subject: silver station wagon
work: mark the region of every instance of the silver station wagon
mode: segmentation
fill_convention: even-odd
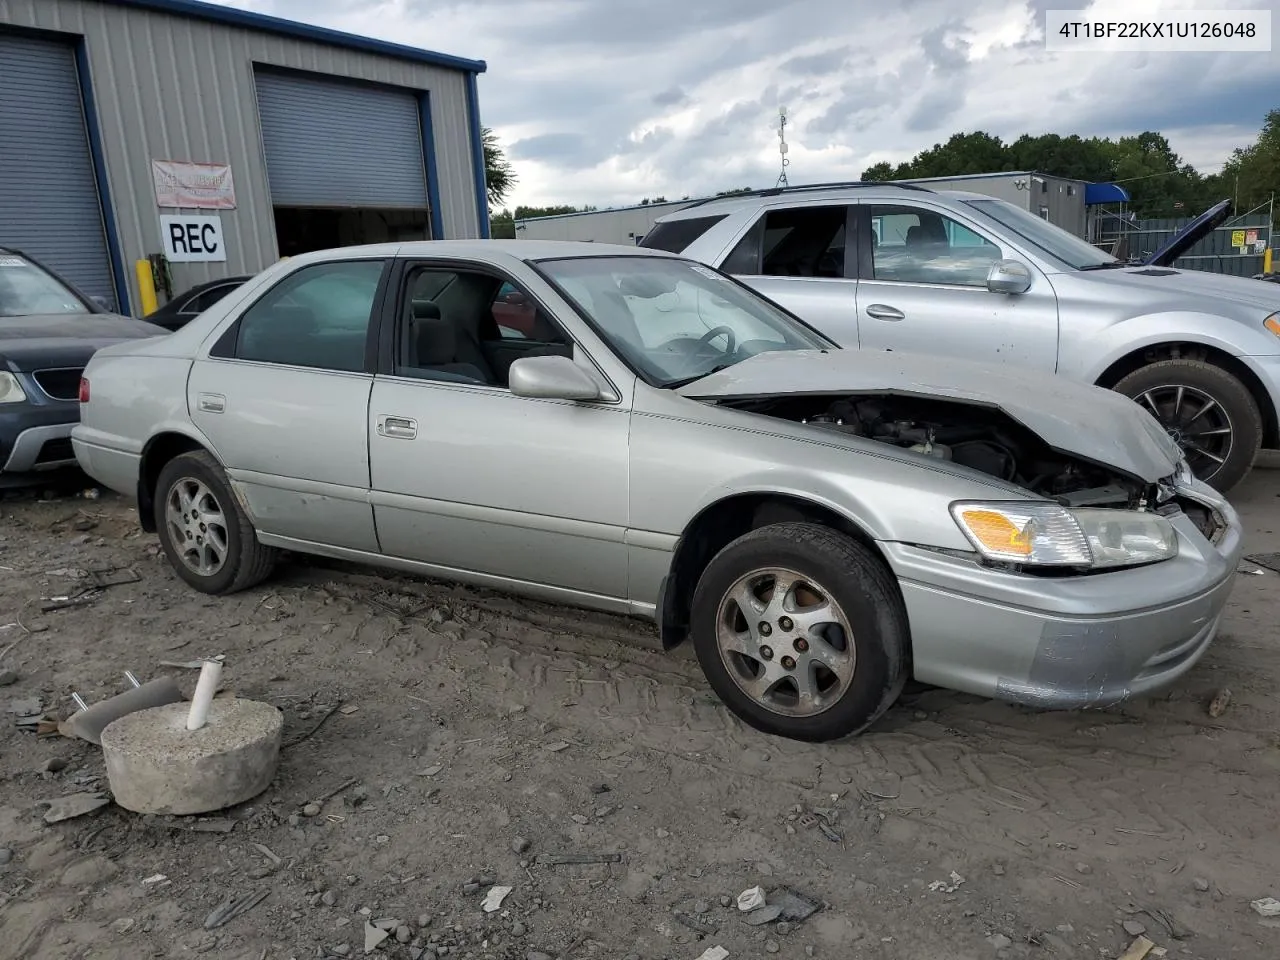
[[[1050,709],[1115,703],[1171,683],[1194,665],[1214,637],[1242,549],[1238,517],[1218,493],[1194,478],[1179,448],[1147,411],[1117,393],[1011,367],[843,349],[730,277],[688,259],[637,248],[568,243],[461,241],[346,248],[299,256],[265,270],[173,335],[101,349],[87,366],[74,448],[82,468],[108,487],[137,498],[142,524],[157,533],[174,570],[195,589],[216,595],[246,589],[268,577],[280,550],[324,555],[652,619],[666,648],[690,638],[710,684],[735,713],[761,731],[819,741],[861,731],[892,703],[907,678]]]

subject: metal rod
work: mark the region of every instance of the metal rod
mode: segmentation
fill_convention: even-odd
[[[76,692],[72,692],[71,697],[81,711],[87,710],[88,706],[82,697]]]
[[[131,671],[125,670],[125,676],[126,678],[134,688],[140,687],[141,683]]]

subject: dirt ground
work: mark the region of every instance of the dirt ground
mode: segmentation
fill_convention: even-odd
[[[1195,671],[1167,695],[1099,713],[1041,714],[943,691],[914,688],[871,732],[852,742],[817,747],[767,738],[739,724],[710,694],[689,649],[664,657],[645,625],[329,562],[291,560],[262,588],[224,600],[201,597],[180,583],[123,500],[74,496],[0,500],[0,671],[0,700],[0,958],[318,958],[365,955],[366,921],[391,920],[392,935],[372,952],[385,958],[695,958],[718,944],[733,958],[1118,958],[1142,931],[1172,958],[1280,957],[1280,920],[1262,920],[1250,901],[1280,894],[1280,700],[1280,575],[1240,575],[1221,637]],[[225,653],[225,686],[284,711],[286,749],[268,792],[217,821],[137,816],[115,806],[48,826],[42,801],[107,786],[99,748],[18,725],[12,702],[40,698],[48,716],[69,715],[73,690],[92,703],[127,689],[126,668],[144,680],[171,674],[190,695],[197,672],[159,664]],[[1247,520],[1249,553],[1280,551],[1280,471],[1260,468],[1232,497]],[[789,888],[822,904],[808,919],[750,927],[730,899],[754,886]],[[40,607],[83,587],[85,570],[135,569],[141,580],[88,594],[85,603],[46,613]],[[206,920],[227,898],[266,896],[230,922],[206,930]],[[496,913],[481,910],[490,883],[513,888]],[[1211,718],[1206,705],[1225,686],[1233,695],[1225,713]],[[562,855],[615,855],[603,864],[551,863]],[[314,816],[303,807],[331,793]]]

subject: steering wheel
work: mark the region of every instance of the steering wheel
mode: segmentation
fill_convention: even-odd
[[[700,337],[695,350],[707,345],[716,337],[722,335],[726,336],[728,343],[725,353],[732,354],[736,352],[737,345],[735,332],[728,326],[721,325],[711,329],[701,337]]]

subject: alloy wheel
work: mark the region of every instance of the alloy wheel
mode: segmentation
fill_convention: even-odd
[[[1233,451],[1234,431],[1230,416],[1220,403],[1204,391],[1187,385],[1170,384],[1154,387],[1139,393],[1135,399],[1152,413],[1183,452],[1193,473],[1204,481],[1217,473]]]
[[[738,579],[721,598],[717,619],[717,641],[720,655],[733,680],[741,690],[766,710],[788,717],[807,717],[820,714],[835,704],[848,689],[854,675],[856,654],[848,618],[829,592],[818,583],[789,568],[770,568],[753,571]]]
[[[183,477],[172,484],[167,498],[165,515],[171,542],[184,565],[199,576],[210,577],[218,573],[226,562],[228,550],[227,518],[212,491],[202,481],[189,477]]]

